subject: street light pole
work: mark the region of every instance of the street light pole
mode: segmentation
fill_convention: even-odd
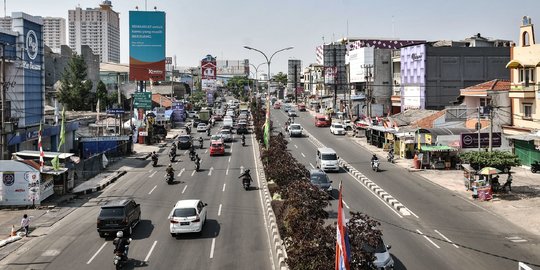
[[[273,53],[269,59],[266,54],[263,52],[259,50],[248,46],[244,46],[245,49],[252,50],[256,51],[260,53],[265,57],[268,68],[268,73],[267,94],[267,98],[270,98],[270,74],[271,69],[270,68],[272,58],[278,53],[282,51],[293,49],[295,47],[289,47],[281,49]]]
[[[262,65],[266,63],[262,63],[260,64],[257,66],[256,66],[252,64],[250,64],[253,68],[254,66],[255,72],[255,84],[256,82],[255,87],[255,91],[258,92],[258,84],[257,86],[258,82],[257,84],[258,78],[257,80],[258,76],[258,68]]]

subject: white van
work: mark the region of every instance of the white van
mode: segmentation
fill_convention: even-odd
[[[321,169],[324,171],[334,171],[338,172],[340,170],[340,166],[339,166],[337,153],[331,148],[318,148],[317,151],[316,163],[316,167]]]
[[[233,127],[234,122],[233,121],[232,117],[228,116],[226,116],[223,121],[223,126],[228,126]]]

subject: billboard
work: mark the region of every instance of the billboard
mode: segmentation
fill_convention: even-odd
[[[130,69],[129,74],[130,80],[143,81],[153,80],[154,81],[160,81],[165,80],[165,64],[166,60],[165,53],[165,13],[158,11],[129,11],[129,31]]]
[[[478,133],[463,133],[459,136],[461,136],[461,148],[478,148]],[[501,141],[502,141],[500,132],[493,132],[492,135],[492,147],[501,147]],[[489,147],[489,133],[480,133],[480,146],[481,148],[485,148]]]
[[[349,73],[350,78],[350,82],[366,82],[366,69],[369,67],[373,67],[374,63],[374,47],[367,47],[365,48],[361,48],[353,50],[349,52],[348,60],[350,68]]]
[[[37,204],[39,204],[40,200],[47,198],[41,196],[41,188],[46,188],[40,184],[40,174],[38,170],[29,169],[29,171],[4,171],[0,172],[0,177],[1,181],[0,186],[0,205],[32,205],[33,200]],[[51,184],[48,188],[52,188]]]
[[[204,59],[201,60],[201,79],[206,80],[216,80],[217,71],[216,66],[216,58],[212,57],[211,55],[207,55]]]

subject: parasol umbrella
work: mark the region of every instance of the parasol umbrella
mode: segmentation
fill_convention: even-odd
[[[483,167],[479,172],[479,174],[484,175],[490,175],[497,174],[501,173],[501,171],[495,168],[491,167]]]

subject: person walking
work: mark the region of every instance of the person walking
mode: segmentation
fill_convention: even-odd
[[[24,214],[22,219],[21,222],[21,226],[24,230],[26,238],[27,236],[28,238],[29,228],[30,220],[27,214]]]

